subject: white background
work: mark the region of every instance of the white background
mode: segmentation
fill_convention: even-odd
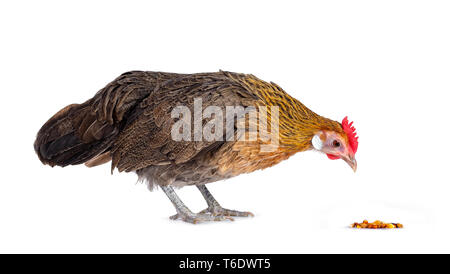
[[[0,114],[1,119],[0,230],[0,252],[47,252],[196,253],[247,253],[450,252],[449,150],[450,32],[450,6],[448,1],[408,1],[200,1],[73,1],[3,1],[0,5]],[[220,69],[253,74],[266,81],[274,81],[317,113],[339,121],[347,114],[354,121],[360,136],[360,146],[357,155],[359,168],[356,174],[342,161],[330,161],[323,155],[313,152],[301,153],[272,168],[209,185],[211,191],[224,207],[253,211],[257,217],[227,222],[193,225],[167,219],[176,211],[161,191],[149,192],[143,184],[137,184],[135,174],[109,174],[109,164],[91,169],[80,166],[53,169],[40,163],[33,149],[35,135],[44,122],[57,111],[68,104],[84,102],[115,77],[128,70],[147,70],[189,73],[215,71]],[[347,225],[364,219],[403,222],[404,230],[351,230]],[[178,191],[180,197],[196,212],[206,206],[197,189],[190,187]]]

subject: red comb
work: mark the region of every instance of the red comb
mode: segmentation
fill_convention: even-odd
[[[344,131],[347,135],[349,142],[349,144],[354,154],[355,153],[356,153],[358,146],[358,139],[355,127],[351,126],[353,125],[353,122],[349,123],[348,118],[349,117],[345,117],[342,122],[342,126]]]

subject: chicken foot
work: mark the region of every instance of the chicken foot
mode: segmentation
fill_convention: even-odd
[[[203,214],[208,213],[212,215],[213,216],[226,216],[243,217],[254,216],[254,214],[250,212],[246,212],[234,210],[226,209],[222,207],[212,195],[206,187],[205,185],[197,185],[197,187],[203,196],[207,203],[208,207],[200,212],[199,213]]]
[[[233,220],[231,217],[223,215],[218,215],[216,216],[211,214],[205,213],[199,212],[201,213],[193,213],[181,200],[175,192],[171,186],[161,186],[161,188],[165,193],[168,197],[174,206],[177,212],[177,214],[169,218],[173,220],[180,218],[182,220],[186,222],[194,224],[202,222],[215,221]]]

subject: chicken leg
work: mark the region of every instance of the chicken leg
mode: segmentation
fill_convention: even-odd
[[[233,220],[231,217],[223,215],[217,215],[217,216],[210,214],[201,212],[196,214],[191,211],[181,200],[175,192],[171,186],[161,186],[161,188],[165,193],[168,197],[174,206],[177,212],[177,214],[169,218],[174,220],[179,218],[186,222],[195,224],[200,222],[213,221]]]
[[[213,216],[230,216],[243,217],[254,216],[254,214],[250,212],[245,212],[233,210],[226,209],[222,207],[212,195],[206,187],[205,185],[197,185],[197,187],[202,194],[207,203],[208,207],[207,209],[201,211],[200,213],[208,213],[212,215]]]

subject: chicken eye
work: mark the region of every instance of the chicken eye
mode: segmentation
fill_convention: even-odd
[[[335,147],[337,148],[341,146],[341,143],[339,141],[335,140],[334,140],[332,144],[334,148]]]

